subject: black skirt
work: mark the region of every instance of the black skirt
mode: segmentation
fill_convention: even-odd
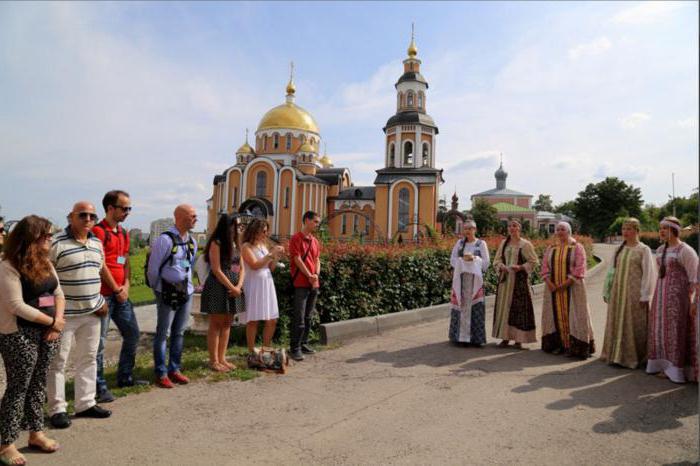
[[[228,314],[232,315],[244,312],[244,299],[242,294],[238,297],[233,297],[229,296],[227,288],[222,284],[218,280],[213,273],[210,273],[206,279],[201,298],[201,312],[211,314]],[[230,282],[237,285],[238,279],[238,274],[229,269],[224,271]]]

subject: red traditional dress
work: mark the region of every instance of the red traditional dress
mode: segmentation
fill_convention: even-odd
[[[698,257],[694,250],[682,241],[678,246],[668,248],[665,257],[665,276],[658,279],[649,316],[648,356],[647,373],[657,373],[663,371],[671,381],[683,384],[686,380],[697,381],[696,334],[695,321],[690,318],[690,297],[692,288],[697,281]],[[657,249],[656,254],[657,265],[661,268],[665,244]]]

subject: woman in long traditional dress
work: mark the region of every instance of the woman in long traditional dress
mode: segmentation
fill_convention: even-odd
[[[585,359],[595,352],[593,333],[584,280],[587,262],[584,247],[571,236],[571,226],[566,222],[559,222],[555,229],[556,241],[546,249],[543,259],[542,274],[548,292],[543,293],[542,324],[542,350],[554,354],[564,353],[569,356]]]
[[[681,224],[675,217],[666,217],[660,223],[660,238],[665,243],[656,250],[656,260],[659,267],[659,275],[649,315],[648,353],[647,373],[664,376],[676,383],[684,383],[687,379],[697,381],[697,371],[693,367],[697,367],[696,352],[695,321],[690,315],[690,304],[697,279],[698,257],[694,249],[680,240]]]
[[[647,343],[649,302],[653,294],[657,273],[651,249],[639,241],[640,221],[634,218],[629,218],[624,221],[622,228],[623,243],[617,248],[612,266],[613,276],[609,297],[607,298],[608,310],[604,342],[600,358],[611,364],[617,364],[634,370],[647,359]]]
[[[496,253],[493,264],[499,275],[499,283],[497,289],[492,336],[503,340],[498,346],[507,348],[510,340],[514,340],[516,349],[522,349],[522,343],[531,343],[536,341],[535,332],[536,328],[529,276],[539,262],[532,243],[520,237],[521,225],[517,220],[510,220],[508,227],[509,235],[500,245]]]
[[[452,296],[451,301],[452,306],[448,337],[451,342],[467,344],[480,347],[486,343],[484,293],[483,282],[483,274],[488,268],[490,263],[488,249],[485,241],[475,238],[476,224],[473,220],[467,220],[463,226],[463,238],[457,241],[452,251],[450,263],[453,268]]]

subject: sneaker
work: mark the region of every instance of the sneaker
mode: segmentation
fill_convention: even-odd
[[[315,354],[316,352],[316,350],[315,350],[307,344],[302,344],[301,347],[301,351],[305,354]]]
[[[54,414],[50,418],[50,424],[55,428],[60,429],[64,429],[69,427],[72,423],[67,413],[64,412]]]
[[[191,381],[179,371],[174,371],[176,372],[172,372],[168,373],[168,377],[174,382],[178,384],[187,384]]]
[[[95,405],[81,412],[77,412],[75,415],[76,417],[95,418],[101,419],[103,418],[107,418],[111,416],[112,412],[103,408],[102,409],[99,405]]]
[[[162,376],[164,377],[159,377],[156,381],[156,385],[161,388],[170,389],[174,388],[175,387],[173,383],[169,378],[168,376]]]
[[[98,391],[96,398],[97,403],[109,403],[114,401],[115,399],[114,395],[106,388],[105,389]]]
[[[294,360],[297,361],[303,361],[305,358],[303,354],[302,355],[302,350],[298,350],[294,351],[290,351],[289,357]]]
[[[120,388],[138,386],[145,386],[150,384],[147,380],[128,378],[129,379],[119,380],[117,383],[118,387]]]

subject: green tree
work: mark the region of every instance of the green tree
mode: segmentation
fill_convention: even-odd
[[[585,189],[579,193],[574,206],[574,215],[580,224],[580,233],[589,234],[601,240],[606,236],[610,227],[618,217],[627,216],[639,217],[642,211],[642,203],[641,190],[630,185],[615,177],[608,177],[604,180],[595,184],[591,183],[587,185]]]
[[[491,232],[496,231],[500,223],[497,216],[497,209],[490,204],[486,200],[477,198],[473,201],[470,213],[471,216],[477,224],[478,233],[481,235]]]
[[[562,214],[571,217],[575,216],[574,212],[575,204],[575,200],[571,200],[562,203],[555,206],[553,212]]]
[[[551,195],[544,194],[540,194],[537,199],[531,207],[537,211],[543,211],[552,212],[554,209],[551,197]]]

